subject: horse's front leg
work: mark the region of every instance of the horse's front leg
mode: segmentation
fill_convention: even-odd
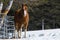
[[[22,29],[21,27],[18,33],[18,37],[21,38],[23,37],[21,37]]]
[[[26,38],[27,27],[27,25],[25,29],[24,27],[24,38]]]
[[[24,38],[26,38],[27,34],[26,36],[27,32],[28,22],[26,25],[25,23],[24,32]]]

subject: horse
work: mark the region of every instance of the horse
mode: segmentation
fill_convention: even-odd
[[[28,9],[27,4],[22,4],[22,8],[17,10],[16,11],[14,15],[15,28],[15,39],[16,37],[16,33],[18,33],[17,37],[21,38],[22,27],[23,29],[24,27],[24,38],[26,38],[26,32],[28,27],[29,19]]]

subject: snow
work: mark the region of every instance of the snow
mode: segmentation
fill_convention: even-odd
[[[51,29],[47,30],[42,30],[30,31],[27,32],[27,37],[25,38],[23,38],[24,34],[24,32],[22,32],[22,38],[20,39],[13,39],[16,40],[60,40],[60,29]],[[11,39],[5,39],[8,40],[13,40]]]
[[[42,30],[32,31],[28,31],[27,34],[27,38],[22,38],[23,40],[27,39],[25,40],[60,40],[60,29],[52,29],[48,30]],[[23,34],[23,33],[22,32],[22,34]]]

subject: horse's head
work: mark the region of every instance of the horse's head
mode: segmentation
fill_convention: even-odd
[[[27,10],[27,4],[22,4],[22,6],[23,10]]]

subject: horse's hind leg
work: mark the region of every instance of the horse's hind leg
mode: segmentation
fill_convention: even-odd
[[[18,23],[16,23],[15,28],[14,34],[14,38],[18,38],[18,30],[17,32],[18,27]]]

